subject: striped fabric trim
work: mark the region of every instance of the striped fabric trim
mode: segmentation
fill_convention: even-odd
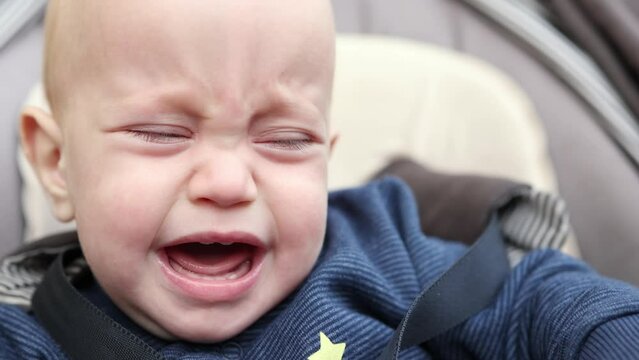
[[[46,6],[47,2],[46,0],[0,0],[0,50],[27,24],[43,12]]]
[[[518,263],[525,254],[533,249],[549,248],[560,249],[572,232],[564,202],[559,198],[551,194],[526,189],[515,202],[501,214],[500,218],[502,230],[506,239],[509,258],[512,265]],[[78,245],[66,245],[54,247],[44,247],[10,256],[0,261],[0,303],[16,304],[25,308],[30,308],[31,298],[48,267],[57,255],[68,249]],[[88,266],[83,259],[79,259],[65,269],[70,278],[79,273]]]
[[[57,255],[77,245],[66,245],[55,247],[44,247],[6,257],[0,263],[0,303],[11,304],[21,306],[25,308],[30,308],[31,298],[46,271]],[[69,276],[74,276],[87,266],[84,259],[78,259],[65,270]]]
[[[507,247],[511,264],[517,264],[526,253],[536,249],[561,249],[568,239],[573,233],[565,203],[562,199],[552,194],[533,190],[526,190],[513,206],[509,207],[501,213],[501,227],[507,243]]]

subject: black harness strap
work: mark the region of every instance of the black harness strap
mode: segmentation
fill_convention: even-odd
[[[37,319],[60,346],[67,356],[73,359],[121,359],[142,360],[163,359],[160,354],[134,334],[109,317],[78,292],[67,277],[64,271],[65,267],[71,261],[81,256],[80,248],[64,251],[52,264],[34,295],[32,301],[32,308]]]
[[[422,344],[460,324],[492,303],[510,269],[502,239],[498,222],[494,214],[489,224],[474,245],[450,268],[446,272],[425,288],[413,303],[378,360],[398,360],[401,350],[416,345]]]

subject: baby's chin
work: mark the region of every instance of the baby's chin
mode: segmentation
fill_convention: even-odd
[[[221,321],[216,322],[210,321],[179,321],[169,323],[164,326],[149,319],[144,317],[137,318],[134,314],[132,317],[136,323],[150,333],[159,338],[170,342],[181,341],[206,344],[218,343],[226,341],[240,334],[255,322],[257,318],[248,318],[232,323]]]
[[[196,300],[179,300],[161,293],[157,296],[146,296],[138,302],[131,298],[123,299],[113,299],[116,304],[131,320],[154,336],[167,341],[181,341],[210,344],[223,342],[237,336],[250,327],[279,303],[290,292],[272,292],[256,291],[236,302],[216,303],[207,304]],[[152,292],[147,290],[147,294]]]
[[[202,330],[195,329],[191,327],[177,331],[175,334],[158,327],[155,329],[151,328],[145,329],[157,337],[166,341],[173,342],[181,341],[204,344],[209,344],[220,343],[235,337],[240,334],[250,326],[250,323],[249,325],[235,329],[226,329],[222,331],[213,331],[209,328]]]

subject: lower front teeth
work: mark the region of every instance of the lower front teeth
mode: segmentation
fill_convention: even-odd
[[[174,261],[170,261],[171,264],[174,270],[182,274],[192,277],[205,280],[212,280],[216,281],[227,280],[234,280],[239,278],[245,275],[250,271],[251,265],[251,261],[247,260],[230,272],[223,275],[209,275],[198,273],[193,272],[185,268],[178,263]]]
[[[234,271],[228,274],[223,277],[227,280],[233,280],[238,278],[241,276],[245,275],[250,269],[250,261],[245,261]]]

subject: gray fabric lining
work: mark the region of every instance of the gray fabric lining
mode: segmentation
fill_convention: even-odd
[[[599,124],[619,145],[638,167],[639,165],[639,125],[601,71],[584,53],[553,29],[551,25],[541,17],[520,4],[505,1],[483,0],[464,0],[462,1],[509,30],[538,52],[540,57],[560,77],[565,81],[601,115]]]
[[[45,8],[47,1],[45,0],[2,0],[0,3],[0,50],[26,25],[42,14]]]

